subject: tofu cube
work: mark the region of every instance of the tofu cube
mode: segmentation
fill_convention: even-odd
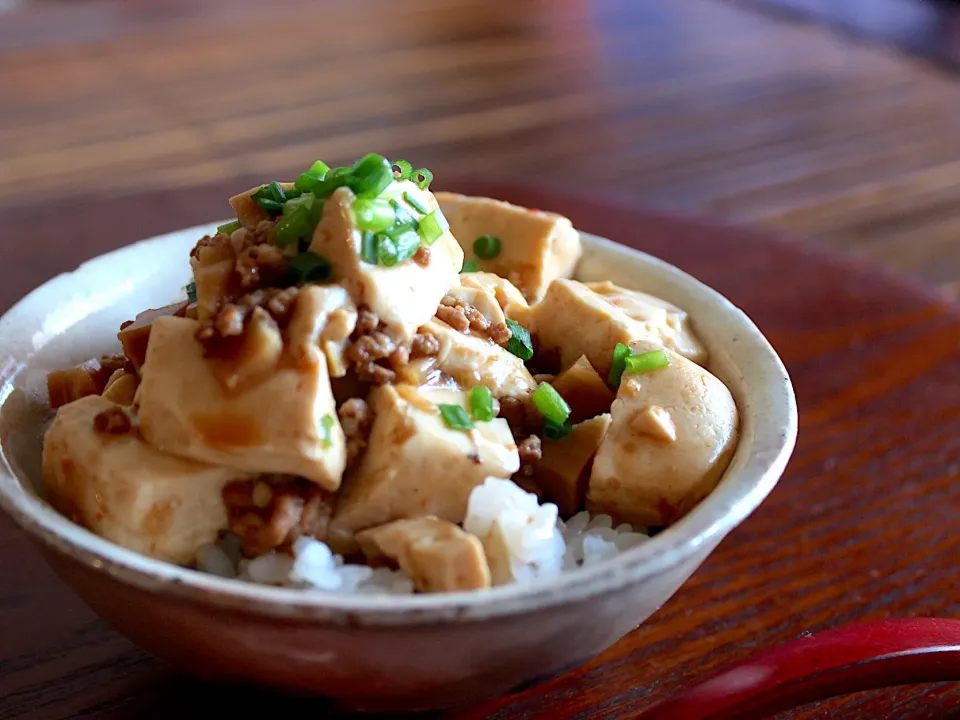
[[[492,294],[496,300],[505,316],[528,329],[532,323],[532,314],[530,306],[520,290],[507,279],[492,273],[478,271],[474,272],[460,273],[460,283],[462,287],[484,290]]]
[[[163,452],[249,472],[299,475],[330,491],[338,489],[345,464],[345,441],[337,417],[324,357],[318,352],[312,365],[282,361],[270,375],[253,385],[228,390],[221,384],[195,335],[199,323],[186,318],[164,317],[155,320],[135,404],[140,415],[141,433],[148,442]],[[298,324],[299,302],[290,326]]]
[[[574,424],[608,412],[615,397],[606,380],[599,375],[584,354],[575,363],[556,376],[552,383],[555,390],[561,395],[571,408],[569,421]]]
[[[233,481],[251,479],[251,475],[229,468],[213,466],[162,453],[148,444],[137,433],[108,434],[95,430],[94,419],[102,412],[119,406],[101,397],[89,396],[61,408],[46,435],[43,452],[43,474],[46,498],[59,511],[98,535],[125,548],[154,558],[179,564],[192,564],[200,547],[216,541],[219,531],[227,527],[227,514],[221,494],[224,486]]]
[[[337,551],[346,552],[354,547],[353,535],[359,531],[404,518],[413,518],[431,515],[453,523],[463,522],[471,490],[489,477],[508,478],[520,468],[516,443],[505,420],[497,418],[489,422],[477,422],[470,431],[452,429],[446,425],[437,408],[437,404],[456,404],[467,409],[467,393],[453,390],[398,385],[377,387],[368,398],[375,416],[366,451],[358,467],[350,472],[345,480],[330,528],[327,542]]]
[[[611,413],[612,420],[594,460],[587,493],[587,508],[593,512],[609,514],[619,521],[649,526],[666,526],[681,518],[714,488],[726,469],[737,445],[739,418],[734,399],[725,385],[707,370],[668,349],[669,366],[639,374],[624,373]],[[637,353],[660,349],[654,342],[640,342],[632,346]]]
[[[611,415],[603,414],[574,425],[569,435],[556,440],[542,439],[542,457],[535,465],[535,480],[545,499],[556,504],[562,517],[570,517],[583,507],[586,496],[592,461],[603,440],[611,423]]]
[[[579,234],[568,219],[558,214],[525,208],[494,199],[441,192],[435,196],[450,224],[451,231],[462,247],[467,258],[475,260],[479,269],[502,276],[516,286],[530,303],[539,301],[552,281],[558,277],[571,277],[582,252]],[[488,234],[497,237],[501,242],[501,251],[495,258],[478,258],[472,248],[476,238]]]

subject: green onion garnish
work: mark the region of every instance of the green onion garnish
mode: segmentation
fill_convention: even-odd
[[[283,211],[283,203],[288,199],[287,195],[278,182],[274,181],[261,187],[251,195],[255,202],[266,212],[272,216],[277,216]]]
[[[361,258],[366,262],[370,264],[377,264],[378,260],[378,255],[377,248],[378,244],[376,235],[371,231],[366,231],[362,234],[361,251]]]
[[[558,392],[548,382],[541,382],[532,395],[533,402],[545,419],[557,425],[562,425],[570,415],[571,408]]]
[[[308,251],[299,254],[288,262],[288,271],[296,276],[298,284],[314,282],[323,282],[330,279],[332,271],[329,261],[315,253]]]
[[[320,437],[324,447],[329,448],[332,442],[332,432],[334,425],[334,420],[332,416],[327,414],[322,417],[320,424]]]
[[[415,171],[414,171],[411,178],[420,190],[427,190],[434,177],[433,173],[429,170],[425,168],[421,168]]]
[[[473,420],[487,422],[494,419],[493,398],[491,391],[485,386],[476,386],[469,391],[469,401],[470,413]]]
[[[511,337],[507,343],[506,348],[508,351],[524,361],[530,360],[534,354],[532,340],[529,331],[518,323],[507,317],[504,321],[511,332]]]
[[[628,346],[621,343],[617,343],[613,355],[611,367],[608,377],[608,385],[615,389],[619,387],[625,367],[626,358],[630,356],[632,352]]]
[[[403,193],[404,200],[412,207],[420,213],[425,215],[430,211],[420,203],[408,190]]]
[[[446,219],[441,210],[439,208],[420,219],[417,230],[422,240],[427,246],[431,245],[445,233],[449,228],[449,224]]]
[[[330,169],[326,164],[319,160],[314,162],[310,169],[300,175],[294,183],[296,189],[301,192],[309,192],[315,189],[324,178]]]
[[[467,431],[473,429],[473,424],[469,416],[462,406],[454,404],[438,404],[437,406],[446,425],[451,429]]]
[[[314,195],[319,198],[324,199],[332,195],[334,191],[343,186],[346,185],[351,173],[351,168],[345,167],[337,167],[328,171],[323,178],[311,190]]]
[[[396,219],[396,214],[393,206],[387,201],[365,198],[357,198],[354,202],[352,207],[355,218],[356,224],[361,230],[367,230],[376,232],[384,230],[392,226]]]
[[[393,240],[397,249],[397,263],[404,262],[412,258],[419,248],[421,240],[417,230],[408,227],[399,232],[393,233]]]
[[[242,226],[238,221],[228,222],[217,227],[217,233],[220,234],[230,235]]]
[[[665,351],[661,349],[638,354],[631,354],[625,361],[625,371],[633,373],[643,373],[664,367],[669,365],[669,358]]]
[[[313,163],[311,167],[306,173],[312,176],[321,177],[325,176],[330,170],[329,166],[322,161],[318,160]]]
[[[476,272],[478,271],[478,267],[476,261],[472,260],[465,260],[462,266],[461,273]]]
[[[277,223],[275,228],[277,245],[283,247],[311,238],[323,212],[323,201],[308,193],[287,201],[283,206],[283,215]]]
[[[186,285],[184,289],[187,295],[188,299],[190,303],[197,303],[197,287],[196,282],[191,282]]]
[[[394,162],[392,168],[394,175],[397,180],[406,180],[410,178],[413,171],[412,166],[408,161],[400,159]]]
[[[496,257],[500,254],[502,246],[501,242],[497,237],[487,234],[479,237],[474,241],[473,246],[474,253],[480,258],[485,259],[491,259]]]
[[[392,199],[390,203],[394,209],[396,219],[394,224],[398,227],[411,227],[415,229],[418,223],[414,216],[396,199]]]
[[[398,262],[398,248],[396,243],[393,239],[386,235],[381,233],[376,235],[377,249],[377,254],[379,262],[386,267],[394,267]]]
[[[572,427],[567,423],[558,424],[550,420],[546,420],[544,426],[544,434],[546,438],[553,440],[558,440],[569,435],[572,431]]]
[[[394,176],[391,165],[387,159],[380,155],[371,152],[355,163],[346,184],[359,196],[370,197],[376,197],[394,181]]]

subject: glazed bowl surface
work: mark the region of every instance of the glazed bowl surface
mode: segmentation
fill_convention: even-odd
[[[412,710],[448,707],[495,695],[560,673],[593,657],[653,614],[702,563],[719,542],[760,504],[780,478],[795,444],[798,417],[792,385],[779,357],[749,318],[725,298],[670,264],[605,239],[582,232],[584,254],[574,277],[583,281],[608,280],[664,298],[687,311],[712,357],[708,368],[731,388],[741,414],[741,439],[731,464],[717,488],[683,519],[649,541],[606,562],[531,585],[506,586],[482,592],[409,596],[356,596],[260,586],[220,578],[156,561],[107,542],[64,518],[42,499],[40,463],[42,433],[49,418],[45,385],[46,373],[117,349],[116,328],[139,311],[175,302],[189,278],[188,252],[198,238],[214,229],[215,223],[155,237],[99,257],[42,285],[0,318],[0,505],[28,534],[55,571],[91,608],[141,647],[184,672],[211,679],[246,682],[334,698],[348,706],[369,710]]]

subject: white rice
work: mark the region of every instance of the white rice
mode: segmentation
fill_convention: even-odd
[[[535,495],[526,492],[510,480],[489,478],[471,492],[463,528],[483,539],[492,535],[499,538],[513,582],[526,583],[604,561],[649,539],[645,529],[622,524],[615,528],[609,515],[592,516],[586,511],[579,512],[565,522],[559,519],[557,506],[552,503],[539,504]],[[241,558],[239,537],[226,535],[215,545],[207,545],[198,552],[197,567],[202,571],[224,577],[271,585],[321,590],[350,594],[411,594],[414,583],[401,571],[346,563],[323,542],[303,536],[294,542],[291,555],[272,552],[251,560]]]

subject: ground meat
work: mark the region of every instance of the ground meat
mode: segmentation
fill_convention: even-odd
[[[292,479],[282,476],[265,476],[258,480],[232,482],[223,488],[222,497],[228,513],[228,530],[241,538],[243,554],[247,557],[256,557],[276,549],[286,549],[296,538],[304,535],[324,540],[327,525],[332,514],[332,495],[301,478]]]
[[[130,418],[122,408],[118,407],[113,407],[105,410],[96,415],[94,419],[94,427],[97,432],[105,434],[116,435],[122,435],[130,432],[132,428],[132,423]]]
[[[357,337],[371,333],[376,330],[379,326],[380,321],[377,315],[371,311],[369,307],[362,305],[358,308],[358,316],[354,331],[354,335]]]
[[[504,323],[498,323],[491,326],[489,332],[490,339],[498,345],[505,346],[512,336],[512,333],[508,326]]]
[[[410,347],[405,345],[398,345],[388,358],[388,362],[391,368],[398,371],[409,362],[410,356]]]
[[[347,462],[348,467],[354,465],[362,455],[366,447],[374,418],[372,410],[364,400],[357,398],[351,398],[343,403],[339,409],[338,414],[342,428],[346,438]]]
[[[518,451],[520,459],[520,469],[519,474],[528,477],[532,476],[537,462],[541,459],[542,455],[541,439],[535,435],[531,435],[524,440],[518,443]]]
[[[417,333],[413,339],[410,351],[410,357],[412,358],[436,356],[440,350],[440,341],[434,336],[427,333]]]
[[[248,293],[234,302],[225,304],[217,314],[201,325],[196,334],[196,338],[203,344],[207,355],[225,356],[225,340],[235,340],[241,337],[244,333],[254,308],[263,308],[277,324],[278,329],[284,329],[288,324],[295,308],[299,292],[297,287],[283,288],[265,288]],[[236,343],[226,343],[232,347]]]
[[[415,263],[422,267],[428,267],[430,260],[430,250],[425,246],[421,245],[413,256],[412,259]]]
[[[253,290],[261,287],[274,285],[283,280],[287,272],[287,260],[282,250],[274,245],[265,243],[247,247],[238,254],[235,267],[241,289],[247,291]]]
[[[525,398],[505,397],[499,399],[500,410],[498,416],[507,420],[514,438],[524,437],[541,430],[543,425],[543,420],[538,410]]]
[[[347,360],[352,366],[361,381],[380,385],[392,383],[396,378],[396,371],[380,363],[388,362],[395,368],[406,362],[409,356],[406,348],[401,349],[382,329],[378,316],[365,306],[358,308],[358,320],[352,336],[353,341],[347,348],[345,354]]]
[[[461,333],[468,333],[470,326],[470,322],[461,306],[455,305],[442,304],[437,308],[436,317]],[[446,300],[448,296],[443,299]]]
[[[222,233],[218,233],[212,236],[208,235],[200,239],[191,251],[191,258],[199,259],[201,249],[208,247],[215,247],[231,245],[231,237]]]
[[[436,317],[449,325],[459,332],[488,338],[499,345],[505,345],[511,337],[511,332],[505,323],[493,323],[473,305],[450,295],[445,295],[442,300],[437,312]]]

